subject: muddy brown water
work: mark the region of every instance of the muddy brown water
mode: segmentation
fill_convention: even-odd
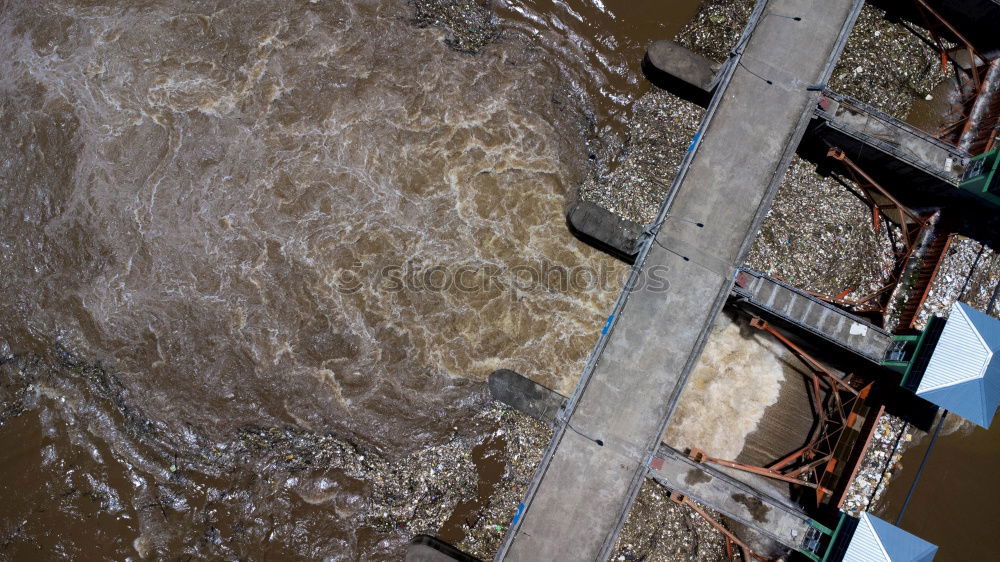
[[[954,108],[959,102],[959,91],[955,80],[944,80],[930,93],[930,99],[922,98],[917,98],[911,106],[906,119],[907,122],[932,135],[937,135],[944,131],[945,125],[950,123],[956,117]]]
[[[505,471],[505,463],[503,459],[504,445],[502,438],[493,437],[487,439],[472,450],[472,459],[476,466],[478,479],[476,494],[474,498],[455,507],[452,513],[438,531],[437,537],[450,544],[457,544],[465,535],[464,526],[472,527],[477,523],[476,518],[495,491]]]
[[[997,556],[991,540],[1000,517],[1000,489],[996,487],[995,467],[1000,465],[1000,436],[995,421],[990,431],[960,420],[951,413],[935,445],[900,524],[902,528],[940,547],[935,561],[996,560]],[[893,524],[899,515],[930,440],[928,435],[902,456],[903,467],[888,487],[874,513]]]
[[[513,368],[565,393],[570,390],[617,291],[617,285],[547,288],[520,284],[505,272],[545,265],[622,271],[621,265],[573,240],[563,225],[564,198],[599,161],[609,166],[622,139],[630,105],[646,87],[638,69],[643,49],[651,40],[674,35],[698,3],[641,1],[497,2],[502,38],[477,54],[457,53],[444,45],[445,30],[412,25],[412,8],[403,0],[276,2],[62,0],[41,4],[5,0],[0,11],[0,178],[0,496],[0,556],[12,559],[166,558],[383,559],[398,557],[407,532],[374,524],[365,514],[386,503],[395,460],[447,445],[456,432],[484,442],[472,453],[481,498],[499,478],[488,428],[464,423],[483,401],[483,380],[495,367]],[[467,267],[478,289],[436,285],[457,263]],[[476,508],[475,501],[447,520],[448,535]]]
[[[566,2],[547,0],[532,2],[515,0],[496,3],[498,13],[510,26],[578,60],[560,60],[578,67],[581,72],[574,80],[574,86],[590,91],[589,98],[597,101],[593,104],[598,135],[617,149],[622,140],[632,104],[649,86],[640,71],[639,65],[650,42],[659,39],[672,38],[695,14],[700,3],[696,0],[677,0],[665,2],[661,0],[590,0]]]
[[[996,560],[998,556],[990,539],[1000,518],[1000,491],[996,486],[995,467],[1000,465],[1000,431],[982,429],[951,414],[933,449],[909,503],[903,511],[906,498],[915,479],[921,462],[930,444],[930,437],[917,432],[918,443],[902,455],[902,468],[890,482],[874,511],[880,517],[892,523],[903,513],[899,526],[940,547],[935,561]],[[939,131],[952,115],[958,89],[953,81],[945,81],[933,91],[930,100],[920,99],[913,104],[907,120],[931,134]]]

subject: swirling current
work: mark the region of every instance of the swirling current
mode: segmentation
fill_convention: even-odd
[[[393,559],[415,528],[398,523],[390,484],[423,498],[401,472],[422,466],[421,480],[448,487],[431,462],[459,436],[476,442],[487,430],[467,421],[482,407],[484,378],[495,368],[509,367],[568,393],[616,295],[622,266],[573,239],[564,226],[563,205],[586,175],[614,164],[630,105],[643,87],[637,64],[647,41],[674,33],[696,6],[665,7],[653,2],[540,2],[454,3],[485,12],[497,33],[474,50],[455,48],[453,23],[433,19],[434,2],[394,0],[262,0],[240,3],[217,0],[58,0],[42,3],[0,2],[0,350],[1,556],[13,558],[236,558]],[[541,268],[602,274],[602,283],[545,284],[529,278]],[[420,507],[441,521],[454,505]]]

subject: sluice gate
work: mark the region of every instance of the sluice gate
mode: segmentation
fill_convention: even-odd
[[[767,494],[720,469],[698,462],[681,452],[666,445],[662,445],[651,460],[649,476],[670,490],[688,497],[762,533],[778,543],[801,552],[817,552],[822,534],[829,530],[816,523],[799,508]]]
[[[753,314],[789,325],[866,359],[880,365],[893,342],[893,336],[888,332],[834,305],[789,284],[744,266],[739,272],[732,292],[735,305]]]

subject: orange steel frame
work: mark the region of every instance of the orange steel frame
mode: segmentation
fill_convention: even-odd
[[[872,207],[874,224],[878,225],[880,215],[897,224],[902,230],[904,239],[908,241],[915,239],[921,229],[926,226],[927,220],[903,204],[849,158],[843,150],[837,147],[833,147],[828,150],[827,156],[843,163],[855,181],[864,192],[868,203]],[[871,195],[871,191],[875,191],[890,201],[891,205],[879,205]],[[899,220],[894,220],[890,215],[886,214],[886,210],[895,210],[900,213]],[[911,231],[911,223],[917,227],[916,231]]]
[[[922,288],[922,292],[916,305],[916,310],[920,310],[923,306],[930,292],[941,266],[944,261],[944,256],[947,256],[955,235],[954,233],[948,235],[943,249],[941,255],[942,257],[936,261],[933,268],[926,285]],[[916,327],[917,316],[916,313],[907,325],[902,328],[913,329]]]
[[[922,232],[928,227],[930,217],[923,217],[903,204],[848,157],[840,147],[831,146],[826,155],[842,163],[862,192],[865,202],[871,207],[873,230],[877,233],[880,228],[882,218],[897,225],[902,232],[904,247],[903,252],[896,252],[896,260],[893,268],[877,290],[854,299],[846,299],[853,289],[847,289],[835,296],[811,291],[805,291],[816,297],[831,303],[852,308],[858,312],[885,313],[888,297],[900,279],[906,264],[919,244]],[[879,204],[872,195],[873,191],[888,200],[889,204]],[[890,211],[898,212],[898,218],[891,216]]]
[[[952,112],[958,116],[946,124],[935,133],[937,137],[954,142],[966,135],[972,125],[971,112],[976,100],[983,94],[987,84],[981,75],[981,68],[989,66],[990,61],[980,54],[967,39],[942,16],[923,0],[914,0],[917,8],[941,56],[942,71],[946,71],[949,61],[958,69],[962,70],[969,76],[964,83],[962,80],[963,74],[956,73],[959,79],[959,92],[962,97]],[[955,58],[955,49],[948,49],[936,29],[944,26],[961,45],[958,49],[966,51],[969,58],[969,70],[964,70]],[[994,142],[992,137],[987,146],[987,153]],[[953,134],[960,126],[961,130],[957,135]],[[969,77],[972,82],[970,86],[967,81]]]
[[[931,21],[931,17],[949,31],[963,46],[969,57],[970,70],[968,72],[971,76],[977,90],[982,86],[982,79],[978,71],[980,66],[976,64],[976,60],[986,62],[986,58],[980,55],[968,40],[942,16],[923,0],[914,0],[928,30],[941,53],[942,59],[942,68],[946,67],[949,59],[957,68],[961,68],[955,59],[952,50],[946,48],[940,36],[936,31],[937,26]]]
[[[694,502],[684,495],[674,491],[670,491],[669,496],[672,501],[679,504],[688,506],[698,514],[715,529],[721,533],[725,538],[728,558],[735,561],[735,552],[733,546],[737,546],[741,550],[743,559],[751,558],[763,562],[771,562],[771,559],[762,556],[752,551],[750,548],[723,525],[712,517],[704,510]]]
[[[696,462],[707,462],[764,476],[797,485],[814,489],[817,506],[829,499],[834,492],[828,477],[836,468],[838,461],[834,456],[838,444],[846,429],[855,427],[858,422],[857,406],[861,405],[870,394],[872,383],[858,390],[848,382],[849,376],[842,378],[791,341],[760,318],[754,317],[751,322],[752,326],[769,333],[781,342],[809,368],[807,375],[811,380],[808,386],[817,418],[806,445],[765,467],[754,466],[713,457],[698,449],[692,449],[688,455]],[[828,396],[823,400],[823,386]]]
[[[867,431],[862,432],[865,437],[864,443],[860,450],[857,460],[854,464],[851,473],[846,481],[846,485],[842,486],[839,495],[833,499],[831,503],[835,504],[838,509],[842,508],[843,504],[846,499],[850,483],[853,482],[857,474],[861,467],[862,461],[867,453],[875,433],[875,424],[885,411],[885,405],[880,405],[874,416],[870,416],[870,423]],[[829,472],[832,472],[833,466],[831,466]]]

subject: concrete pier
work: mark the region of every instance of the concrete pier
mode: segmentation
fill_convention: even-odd
[[[708,105],[713,91],[721,79],[723,66],[672,41],[660,40],[652,43],[648,48],[642,63],[643,72],[647,79],[657,86],[703,107]]]
[[[650,64],[660,71],[670,75],[706,93],[710,92],[716,84],[718,65],[713,61],[671,41],[665,40],[660,40],[653,42],[647,50],[646,57]]]
[[[599,248],[627,262],[632,263],[638,250],[638,241],[644,229],[643,225],[624,219],[605,209],[591,202],[585,201],[574,201],[567,210],[567,223],[572,233],[576,236],[589,244]]]
[[[412,539],[407,548],[404,558],[405,562],[481,562],[476,558],[464,553],[453,547],[433,537],[426,535],[418,535]]]
[[[742,263],[788,164],[812,116],[819,94],[812,85],[826,82],[861,6],[861,0],[767,0],[759,3],[710,104],[704,122],[667,197],[657,223],[663,226],[642,244],[633,272],[567,407],[496,559],[500,560],[602,560],[608,557],[641,484],[683,387],[697,361],[715,317],[728,299],[738,264]],[[644,269],[656,266],[670,283],[667,291],[637,282]],[[704,223],[703,229],[686,220],[669,220],[670,215]],[[796,15],[800,21],[768,14]]]
[[[565,406],[567,401],[566,397],[515,372],[505,369],[501,369],[491,373],[488,382],[490,393],[493,398],[543,423],[551,423],[555,421],[558,415]]]

